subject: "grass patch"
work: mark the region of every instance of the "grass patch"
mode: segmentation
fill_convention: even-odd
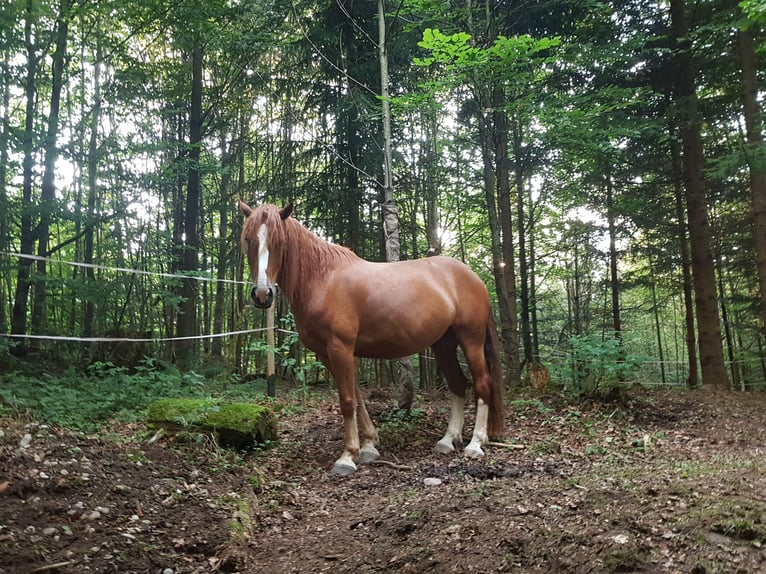
[[[731,497],[718,496],[704,497],[690,511],[679,517],[678,523],[681,527],[703,539],[708,537],[709,532],[726,538],[738,543],[762,545],[766,543],[766,504],[760,501]]]

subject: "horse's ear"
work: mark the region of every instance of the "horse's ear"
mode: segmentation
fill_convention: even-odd
[[[285,220],[292,214],[293,210],[293,205],[294,204],[290,203],[282,209],[279,213],[282,220]]]
[[[252,209],[246,204],[242,201],[240,199],[239,203],[239,207],[241,211],[246,218],[250,216],[252,212]]]

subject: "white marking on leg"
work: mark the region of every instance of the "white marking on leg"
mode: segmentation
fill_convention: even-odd
[[[354,411],[352,417],[344,418],[345,440],[346,442],[344,451],[334,464],[332,472],[337,475],[346,476],[351,474],[356,471],[357,467],[354,459],[359,455],[359,438],[356,412]]]
[[[360,450],[359,460],[360,464],[368,464],[373,462],[379,458],[379,452],[376,447],[374,440],[370,439],[364,439],[362,443]]]
[[[451,403],[450,418],[446,432],[442,439],[438,441],[434,448],[435,452],[442,454],[448,454],[454,452],[456,445],[462,445],[462,434],[464,418],[464,406],[465,402],[464,398],[451,393]]]
[[[361,442],[359,457],[359,464],[369,464],[379,458],[379,452],[376,447],[379,441],[378,437],[378,433],[366,409],[360,387],[356,383],[355,390],[357,405],[356,412],[357,420]]]
[[[466,457],[475,458],[483,456],[484,452],[481,447],[488,442],[487,426],[488,418],[488,406],[482,399],[478,399],[477,405],[476,420],[474,431],[471,441],[465,449],[464,453]]]
[[[345,451],[336,461],[333,466],[332,473],[341,476],[348,476],[357,470],[357,467],[351,455],[348,451]]]

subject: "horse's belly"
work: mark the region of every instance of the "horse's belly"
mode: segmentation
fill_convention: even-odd
[[[355,355],[359,357],[389,359],[408,356],[420,352],[434,344],[449,328],[449,324],[443,324],[439,321],[426,325],[407,325],[397,324],[393,325],[384,321],[374,325],[362,326],[357,337],[355,349]]]

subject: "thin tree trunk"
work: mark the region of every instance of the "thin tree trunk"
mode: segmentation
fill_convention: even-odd
[[[498,303],[500,320],[500,331],[504,357],[507,364],[511,362],[513,356],[518,357],[518,346],[512,334],[515,329],[511,316],[511,305],[509,296],[507,292],[502,247],[500,226],[496,195],[496,178],[494,156],[494,151],[492,143],[490,120],[482,114],[478,114],[477,118],[479,123],[479,142],[482,156],[483,168],[483,184],[485,200],[487,204],[487,215],[491,241],[491,249],[493,265],[493,275]]]
[[[526,239],[525,234],[527,227],[525,223],[524,202],[525,195],[524,190],[524,161],[522,147],[523,136],[520,118],[514,118],[513,125],[513,148],[516,185],[516,207],[519,269],[521,324],[521,337],[523,345],[524,361],[528,369],[536,360],[532,340],[530,310],[529,270]]]
[[[438,135],[438,125],[436,112],[429,110],[422,115],[426,138],[425,145],[425,194],[425,229],[428,246],[428,256],[441,255],[443,248],[438,227],[438,187],[436,174],[438,159],[437,147]]]
[[[607,212],[609,243],[609,257],[610,279],[611,303],[612,326],[613,330],[612,336],[622,343],[622,332],[620,302],[620,286],[618,270],[618,260],[616,244],[616,232],[614,206],[614,192],[611,174],[607,167],[606,181],[607,203]],[[622,357],[622,350],[619,355]]]
[[[3,49],[0,64],[0,74],[2,74],[2,84],[0,88],[2,92],[2,107],[3,111],[2,124],[2,133],[0,137],[0,252],[8,252],[9,230],[9,214],[7,184],[8,173],[7,169],[9,154],[10,136],[9,132],[10,124],[10,77],[8,61],[9,55],[9,50]],[[6,309],[6,277],[4,273],[0,277],[0,333],[6,333],[9,318]]]
[[[737,49],[741,71],[743,110],[745,122],[746,150],[749,169],[751,196],[752,233],[755,251],[755,257],[760,293],[761,328],[766,330],[766,171],[764,167],[763,154],[763,141],[761,111],[758,99],[758,64],[752,28],[740,28],[737,35],[738,39]]]
[[[383,156],[384,173],[383,192],[384,196],[383,207],[383,222],[385,237],[386,261],[400,261],[400,247],[398,209],[395,200],[392,179],[391,137],[391,117],[389,95],[389,83],[387,45],[387,33],[383,0],[378,0],[378,40],[381,86],[383,134]],[[401,392],[398,405],[400,409],[410,410],[414,401],[414,378],[411,357],[403,357],[398,362],[398,375]]]
[[[228,258],[229,214],[232,204],[230,200],[231,174],[231,169],[235,156],[235,147],[241,143],[232,141],[227,152],[225,137],[221,137],[221,149],[223,154],[219,201],[218,249],[216,275],[217,279],[215,290],[215,300],[213,312],[213,331],[218,334],[223,331],[226,285],[222,280],[226,278],[226,274],[229,264]],[[222,337],[215,337],[211,343],[211,355],[218,358],[222,357],[223,342]]]
[[[32,189],[34,162],[35,128],[34,119],[35,115],[37,55],[32,32],[32,23],[35,19],[34,12],[34,0],[27,0],[24,31],[27,54],[25,96],[26,103],[25,114],[25,126],[22,141],[23,156],[22,167],[22,197],[20,221],[21,225],[20,249],[21,255],[33,255],[35,240],[32,215]],[[23,257],[18,259],[17,279],[11,321],[11,334],[27,335],[27,318],[29,291],[31,286],[30,275],[32,260]],[[26,341],[20,340],[17,350],[22,353],[27,346]]]
[[[500,306],[500,320],[502,337],[506,347],[507,372],[506,377],[508,386],[518,385],[521,381],[521,369],[519,351],[518,318],[517,314],[515,264],[512,223],[513,213],[510,191],[510,168],[508,154],[508,117],[504,109],[505,103],[504,93],[500,86],[496,86],[492,92],[493,107],[491,133],[494,144],[492,152],[494,156],[492,165],[495,175],[500,234],[499,234],[501,261],[498,269],[503,288],[505,303]]]
[[[200,193],[200,168],[199,164],[202,126],[202,88],[203,54],[199,39],[196,39],[192,55],[192,83],[190,117],[190,133],[188,153],[188,180],[186,192],[183,251],[181,261],[181,270],[187,274],[198,270],[198,240]],[[181,309],[177,323],[177,337],[193,337],[196,332],[197,306],[197,281],[189,276],[182,281],[182,298]],[[177,348],[179,365],[190,366],[194,363],[194,352],[197,347],[194,341],[180,341]]]
[[[95,217],[95,208],[98,195],[98,169],[99,161],[98,138],[101,110],[101,99],[100,68],[102,60],[101,31],[100,20],[96,32],[96,50],[93,85],[93,107],[92,111],[88,152],[88,173],[87,178],[88,186],[86,228],[84,239],[84,262],[90,266],[94,261]],[[93,299],[89,297],[85,299],[83,315],[82,332],[84,337],[92,337],[94,332],[94,315],[95,311]],[[85,267],[86,282],[92,283],[95,279],[93,267]]]
[[[63,85],[63,76],[67,45],[70,7],[69,0],[60,0],[56,31],[56,46],[52,62],[52,82],[50,107],[44,144],[44,170],[42,179],[40,203],[40,219],[37,229],[38,248],[36,253],[41,259],[37,261],[32,320],[32,331],[38,333],[43,331],[46,315],[47,286],[46,281],[47,270],[46,259],[49,255],[48,251],[50,226],[55,200],[55,164],[58,156],[57,141],[61,93]]]
[[[724,330],[724,338],[726,345],[727,356],[730,366],[731,378],[734,389],[740,389],[740,374],[736,359],[736,352],[734,344],[734,338],[731,329],[728,306],[726,303],[726,296],[723,275],[723,271],[717,276],[719,297],[721,301],[721,317]],[[720,268],[720,257],[717,257]]]
[[[676,218],[678,223],[678,244],[680,248],[682,279],[683,298],[685,313],[685,342],[688,360],[688,371],[687,386],[693,389],[699,386],[699,377],[697,349],[691,264],[687,234],[687,228],[684,201],[682,163],[679,147],[676,142],[675,135],[675,129],[671,126],[671,142],[670,146],[673,186],[674,190]]]
[[[670,0],[673,39],[676,45],[677,66],[674,89],[680,118],[680,132],[683,149],[684,176],[691,252],[692,271],[694,283],[700,358],[703,385],[727,390],[730,386],[724,365],[721,329],[716,291],[715,271],[711,248],[711,233],[709,225],[704,174],[704,160],[703,145],[700,133],[700,118],[692,65],[691,48],[687,45],[688,29],[683,0]]]
[[[531,186],[527,191],[528,196],[529,216],[528,227],[529,231],[528,270],[530,315],[533,352],[533,358],[535,362],[540,362],[539,333],[539,327],[537,310],[536,287],[536,264],[535,239],[536,219]]]

